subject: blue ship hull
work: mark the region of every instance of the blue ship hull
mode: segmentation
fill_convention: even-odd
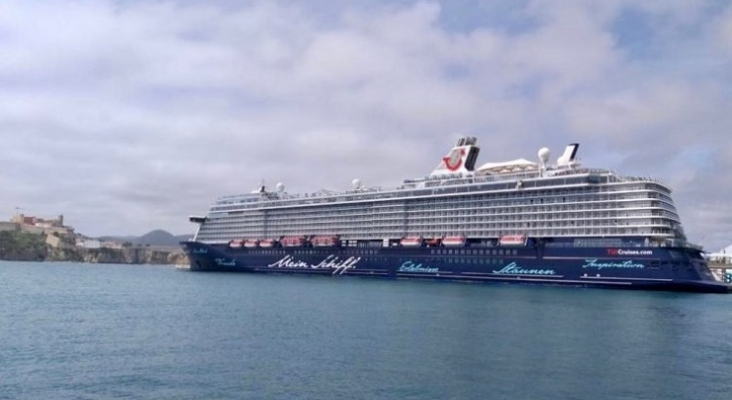
[[[191,241],[181,243],[190,259],[191,271],[249,272],[254,273],[280,273],[339,276],[360,276],[525,284],[564,285],[585,287],[725,293],[730,292],[730,285],[715,280],[698,250],[687,248],[649,247],[616,248],[598,247],[555,247],[533,246],[503,247],[378,247],[373,244],[355,247],[245,248],[232,248],[227,245],[214,245]]]

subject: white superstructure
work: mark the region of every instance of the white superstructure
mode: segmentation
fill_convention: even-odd
[[[206,217],[191,217],[192,221],[201,223],[195,240],[210,243],[226,242],[248,238],[276,238],[284,236],[337,235],[343,240],[360,239],[392,239],[415,236],[434,238],[449,236],[492,239],[507,235],[524,235],[534,237],[644,237],[656,242],[683,238],[683,231],[668,187],[653,179],[620,176],[608,170],[583,168],[576,159],[577,144],[570,144],[556,163],[550,165],[548,148],[540,149],[538,162],[520,159],[507,162],[487,163],[475,169],[479,149],[475,137],[462,138],[428,177],[404,181],[401,187],[390,189],[365,189],[358,180],[354,180],[352,190],[337,193],[289,194],[280,183],[275,192],[268,192],[263,187],[254,193],[221,197],[212,205]]]

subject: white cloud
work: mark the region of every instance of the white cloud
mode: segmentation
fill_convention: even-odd
[[[721,49],[729,54],[732,54],[732,9],[730,9],[719,18],[716,35],[718,35],[716,39]]]
[[[730,44],[730,8],[715,14],[708,12],[711,3],[680,1],[637,4],[626,0],[554,2],[540,0],[471,10],[452,3],[417,2],[394,5],[374,0],[362,4],[285,2],[238,5],[225,2],[123,2],[101,1],[33,2],[13,0],[0,3],[0,166],[0,184],[9,189],[0,201],[0,209],[9,215],[17,205],[39,216],[63,213],[78,230],[90,234],[140,234],[155,228],[190,233],[185,216],[202,212],[217,195],[251,190],[264,178],[270,185],[282,180],[292,191],[346,188],[355,176],[372,185],[397,184],[398,180],[428,173],[459,133],[475,134],[483,144],[484,160],[534,156],[537,148],[549,144],[557,154],[567,142],[582,141],[584,158],[592,164],[662,178],[677,185],[677,202],[692,239],[700,240],[704,231],[727,232],[732,243],[732,222],[721,222],[714,216],[732,212],[724,200],[732,191],[704,177],[711,170],[728,177],[732,168],[716,145],[728,138],[730,101],[729,67],[732,53],[716,51]],[[654,35],[653,51],[645,54],[622,47],[614,30],[624,9],[638,8],[648,15]],[[505,24],[494,10],[511,9]],[[704,213],[694,208],[700,195],[706,200]],[[724,233],[719,233],[710,244],[720,248]],[[706,152],[712,155],[702,162],[696,159]]]

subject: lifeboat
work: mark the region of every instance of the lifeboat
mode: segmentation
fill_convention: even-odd
[[[263,248],[271,248],[275,246],[276,242],[276,240],[272,239],[265,239],[259,242],[259,246]]]
[[[404,237],[400,242],[401,246],[406,247],[420,247],[423,245],[423,241],[422,237],[418,236],[414,237]]]
[[[242,247],[242,241],[238,240],[231,240],[228,244],[229,247],[232,248],[238,248]]]
[[[283,237],[280,242],[283,247],[303,247],[305,244],[305,239],[301,236],[294,236],[290,237]]]
[[[311,243],[313,247],[335,247],[340,245],[340,239],[336,236],[315,236],[310,239],[310,243]]]
[[[248,239],[244,241],[244,247],[249,248],[254,248],[258,247],[259,241],[256,239]]]
[[[461,247],[465,246],[466,242],[466,237],[464,236],[447,236],[442,240],[442,244],[445,246],[454,247]]]
[[[526,246],[527,236],[525,235],[505,235],[500,237],[499,242],[500,246]]]

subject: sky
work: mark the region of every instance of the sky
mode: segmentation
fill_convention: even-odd
[[[85,235],[140,235],[157,228],[179,235],[196,231],[187,216],[204,214],[217,196],[249,192],[263,182],[271,187],[281,181],[289,192],[348,189],[355,177],[368,186],[396,186],[404,179],[426,176],[461,135],[477,136],[481,149],[480,163],[521,158],[535,160],[538,148],[549,147],[555,159],[569,142],[580,142],[579,156],[585,166],[608,168],[623,174],[653,177],[671,186],[688,238],[714,251],[732,243],[732,3],[718,0],[566,0],[338,1],[334,0],[266,1],[201,0],[159,1],[109,0],[2,0],[0,10],[0,220],[18,213],[50,218],[63,213],[66,223]]]

